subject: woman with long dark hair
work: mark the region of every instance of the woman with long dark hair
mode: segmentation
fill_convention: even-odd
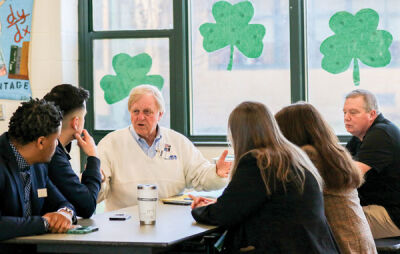
[[[308,103],[300,102],[286,107],[279,111],[275,117],[279,125],[282,132],[287,139],[300,147],[307,153],[317,168],[325,183],[323,192],[324,198],[325,213],[339,247],[342,253],[376,253],[375,244],[368,223],[361,207],[356,188],[362,184],[362,177],[361,172],[354,163],[350,155],[345,148],[340,145],[338,139],[331,128],[316,109],[315,107]]]
[[[231,181],[222,194],[214,203],[202,198],[194,198],[192,214],[196,221],[203,223],[217,225],[228,229],[224,244],[225,251],[229,253],[245,252],[260,253],[339,253],[324,214],[322,192],[322,180],[318,172],[306,155],[297,147],[286,140],[281,133],[273,116],[264,104],[253,102],[243,102],[235,108],[230,115],[228,124],[231,142],[234,150],[235,160],[232,172]]]

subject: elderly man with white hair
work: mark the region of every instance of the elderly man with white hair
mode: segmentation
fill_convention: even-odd
[[[110,211],[137,204],[137,184],[157,184],[160,199],[180,194],[187,188],[192,188],[205,191],[223,188],[227,183],[227,179],[230,169],[231,163],[224,160],[229,151],[225,150],[216,164],[212,164],[204,158],[200,151],[184,136],[170,129],[162,127],[158,124],[164,113],[164,101],[160,92],[156,87],[149,85],[142,85],[132,89],[128,102],[128,107],[131,117],[131,125],[125,128],[114,131],[105,136],[98,144],[98,154],[101,162],[104,178],[98,198],[98,202],[105,200],[105,210]]]

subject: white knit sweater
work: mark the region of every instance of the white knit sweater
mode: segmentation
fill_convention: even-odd
[[[193,188],[199,191],[203,190],[205,191],[223,188],[227,183],[227,179],[219,177],[216,173],[216,167],[203,157],[200,151],[184,136],[172,130],[166,128],[160,127],[162,137],[159,144],[159,148],[164,148],[165,144],[171,145],[170,151],[169,155],[176,155],[175,159],[166,159],[158,153],[153,159],[146,155],[137,143],[128,128],[117,130],[105,136],[98,145],[98,154],[101,161],[101,169],[104,171],[106,179],[101,188],[98,198],[98,202],[105,200],[105,211],[115,210],[137,204],[137,184],[156,184],[158,188],[159,198],[163,198],[181,194],[185,188]]]

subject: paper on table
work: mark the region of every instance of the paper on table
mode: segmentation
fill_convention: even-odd
[[[168,198],[161,199],[161,200],[164,204],[168,204],[185,205],[190,205],[192,203],[192,199],[187,195],[185,194],[183,195],[175,196]]]

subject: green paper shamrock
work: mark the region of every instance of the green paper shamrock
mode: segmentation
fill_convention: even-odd
[[[219,1],[214,4],[212,8],[212,13],[215,19],[216,23],[205,23],[201,25],[199,29],[201,34],[204,38],[203,45],[204,49],[208,52],[212,52],[230,45],[230,59],[227,70],[232,70],[234,45],[246,56],[250,58],[256,58],[261,55],[263,48],[263,44],[262,40],[265,34],[265,27],[260,24],[248,24],[254,15],[254,9],[252,5],[249,1],[240,2],[234,5],[232,5],[225,1]]]
[[[104,92],[105,101],[109,104],[115,103],[127,97],[129,94],[132,88],[142,84],[149,84],[155,86],[160,90],[162,89],[164,81],[161,75],[145,75],[149,72],[152,65],[152,59],[147,53],[142,53],[132,57],[125,53],[121,53],[113,56],[112,65],[114,70],[117,75],[116,76],[110,75],[105,75],[100,82],[100,86]]]
[[[358,60],[367,65],[373,67],[383,67],[390,63],[391,59],[389,48],[392,42],[392,35],[388,32],[384,30],[377,30],[379,19],[378,13],[372,9],[366,8],[357,12],[355,16],[345,11],[338,12],[332,16],[329,22],[329,26],[335,35],[329,37],[323,41],[320,47],[320,51],[324,56],[321,65],[323,69],[333,74],[337,74],[347,70],[353,58],[354,59],[353,78],[353,82],[357,87],[360,83],[360,77]]]

